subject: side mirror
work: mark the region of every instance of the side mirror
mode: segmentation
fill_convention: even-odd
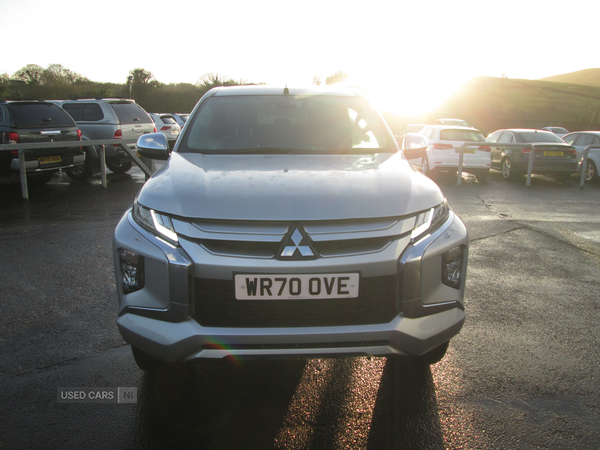
[[[418,159],[422,158],[425,154],[428,146],[427,140],[421,135],[416,133],[405,133],[403,141],[401,147],[405,155],[408,160]]]
[[[139,137],[137,143],[137,150],[140,154],[142,156],[146,158],[160,160],[168,160],[170,152],[166,136],[162,133],[152,133],[150,134],[145,134]]]

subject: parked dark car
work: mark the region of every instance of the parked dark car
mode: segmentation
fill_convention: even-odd
[[[531,129],[504,129],[495,131],[487,137],[487,141],[508,144],[533,144],[535,148],[535,155],[532,173],[549,175],[554,177],[557,181],[564,181],[577,171],[577,153],[574,147],[570,146],[554,133],[547,131]],[[527,174],[530,156],[530,147],[516,148],[491,147],[492,158],[492,168],[501,171],[504,179],[514,179],[520,176]]]
[[[71,117],[60,107],[52,103],[41,101],[8,101],[0,100],[0,144],[22,144],[54,142],[69,142],[81,140],[81,132]],[[57,169],[76,170],[84,166],[85,154],[81,147],[66,147],[64,148],[47,148],[27,150],[25,154],[25,163],[27,174],[32,176],[31,180],[46,182],[50,180],[53,174]],[[0,151],[0,176],[6,178],[16,176],[20,173],[20,164],[17,150]]]
[[[55,100],[53,102],[66,110],[70,114],[82,131],[83,140],[136,139],[141,135],[151,133],[156,131],[154,123],[146,111],[131,99],[107,98],[97,99]],[[126,173],[132,166],[132,159],[119,145],[106,145],[105,150],[106,165],[113,173]],[[85,147],[87,158],[85,166],[79,170],[68,171],[67,174],[72,178],[77,180],[90,178],[94,173],[100,173],[100,162],[97,149],[93,146]],[[135,143],[130,146],[135,149]]]

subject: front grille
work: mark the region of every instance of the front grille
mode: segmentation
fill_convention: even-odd
[[[194,291],[195,305],[194,319],[202,326],[211,327],[238,327],[251,328],[341,326],[376,324],[390,322],[397,315],[396,304],[398,292],[397,275],[379,277],[361,278],[359,297],[352,299],[282,300],[249,300],[239,301],[235,299],[234,285],[233,281],[196,278]]]
[[[307,238],[312,242],[312,248],[323,258],[330,258],[361,255],[383,251],[392,242],[409,234],[414,227],[415,216],[395,217],[368,219],[317,221],[307,221],[299,223],[276,221],[195,220],[189,221],[173,218],[173,224],[178,235],[202,247],[211,254],[227,257],[242,258],[272,259],[279,257],[286,234],[293,232],[293,227],[303,228]]]

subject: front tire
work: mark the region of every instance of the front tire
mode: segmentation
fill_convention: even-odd
[[[93,170],[91,160],[87,156],[83,166],[78,168],[66,171],[67,175],[73,180],[80,181],[87,180],[93,176]]]
[[[429,168],[429,165],[427,155],[422,156],[421,165],[421,172],[425,175],[429,177],[431,179],[435,181],[436,180],[437,172]]]
[[[554,175],[553,173],[553,178],[557,181],[563,183],[567,182],[570,178],[571,174],[569,173],[555,173]]]
[[[142,370],[146,372],[152,373],[157,371],[166,365],[166,363],[153,357],[139,349],[131,346],[133,356],[136,363],[138,367]]]
[[[594,161],[588,160],[585,175],[585,180],[586,182],[590,182],[597,181],[598,179],[598,171]]]
[[[505,180],[513,180],[517,177],[516,176],[514,172],[510,158],[506,157],[502,160],[501,169],[502,167],[502,175]]]
[[[110,161],[106,161],[106,166],[114,173],[120,174],[125,173],[131,169],[132,168],[132,164],[131,162],[127,162],[121,163]]]
[[[421,363],[428,365],[432,365],[437,363],[442,360],[446,353],[449,346],[449,340],[441,345],[420,356],[416,357]]]
[[[476,178],[479,183],[484,182],[488,177],[489,173],[489,169],[480,169],[478,170],[473,170],[473,174]]]

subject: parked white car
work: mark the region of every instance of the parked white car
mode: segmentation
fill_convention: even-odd
[[[426,138],[428,145],[426,154],[419,160],[409,161],[414,165],[420,165],[422,172],[434,180],[440,172],[456,172],[458,168],[460,147],[466,142],[482,142],[482,146],[465,148],[463,160],[463,171],[470,173],[476,177],[479,182],[483,181],[487,178],[491,165],[491,148],[486,145],[484,136],[476,129],[468,127],[443,125],[428,125],[419,132]]]
[[[172,115],[168,114],[164,114],[150,113],[150,116],[154,122],[156,127],[157,132],[163,133],[167,138],[168,143],[170,149],[173,149],[176,141],[180,134],[181,130],[180,126]]]
[[[562,138],[563,137],[568,134],[570,134],[568,130],[562,127],[555,127],[551,126],[549,127],[545,127],[541,128],[542,130],[551,132]]]
[[[174,113],[169,114],[174,118],[175,121],[179,124],[181,128],[183,128],[186,122],[190,115],[191,114],[184,114]]]

